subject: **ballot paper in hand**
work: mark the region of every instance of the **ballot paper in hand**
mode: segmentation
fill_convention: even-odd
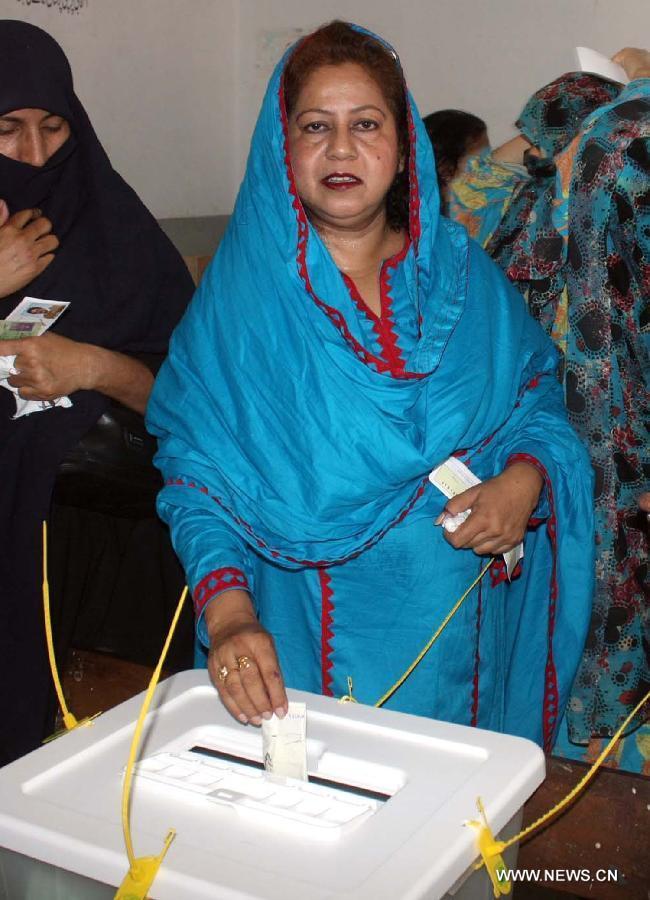
[[[451,498],[482,482],[464,463],[455,457],[449,457],[446,461],[434,469],[429,475],[429,481],[434,484],[447,498]],[[503,554],[509,581],[518,562],[524,555],[523,542]],[[472,510],[465,510],[455,516],[443,511],[442,518],[439,523],[447,530],[451,532],[455,531],[470,514]]]
[[[39,327],[39,334],[47,330],[65,311],[69,307],[69,302],[52,301],[31,297],[25,297],[7,317],[5,321],[27,323],[35,327]]]
[[[306,704],[292,701],[288,705],[288,712],[282,720],[274,714],[271,719],[262,721],[263,756],[266,771],[274,775],[307,780],[306,727]]]
[[[45,332],[65,311],[69,305],[69,302],[52,301],[31,297],[25,297],[5,320],[0,320],[0,340],[12,340],[38,336]],[[9,384],[7,379],[17,373],[14,363],[16,355],[0,355],[0,385],[15,394],[16,412],[13,418],[18,418],[36,412],[45,411],[57,406],[66,407],[72,406],[72,402],[66,395],[51,401],[22,399],[19,395],[18,389]]]

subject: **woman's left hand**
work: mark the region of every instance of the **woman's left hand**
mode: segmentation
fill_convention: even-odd
[[[81,389],[91,389],[94,385],[94,346],[51,333],[36,337],[0,342],[0,354],[5,355],[16,355],[14,366],[18,373],[8,379],[10,385],[19,389],[19,394],[23,399],[50,401]]]
[[[531,514],[537,505],[544,480],[537,469],[527,463],[517,462],[509,466],[499,475],[471,488],[448,501],[445,508],[452,516],[471,508],[471,514],[455,532],[443,532],[447,541],[458,549],[471,549],[479,555],[500,555],[518,545],[523,539]]]

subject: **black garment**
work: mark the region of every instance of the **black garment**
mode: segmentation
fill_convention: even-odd
[[[0,156],[0,198],[6,200],[11,213],[37,205],[50,220],[61,244],[51,265],[20,292],[0,301],[0,318],[4,318],[25,295],[72,303],[51,330],[70,338],[125,353],[165,353],[169,337],[194,289],[182,260],[134,192],[113,169],[74,90],[68,61],[58,44],[42,30],[22,22],[0,20],[0,114],[23,108],[39,108],[66,117],[73,135],[41,169]],[[72,408],[56,408],[14,420],[15,398],[8,391],[0,390],[0,532],[2,536],[0,571],[0,765],[38,746],[47,725],[49,684],[44,645],[41,605],[41,520],[48,516],[53,485],[60,459],[98,419],[106,405],[106,397],[88,390],[72,394]]]
[[[54,501],[49,520],[49,569],[52,618],[56,626],[55,636],[57,657],[62,663],[69,648],[103,651],[137,663],[152,666],[157,662],[185,581],[183,570],[171,547],[167,526],[155,514],[145,518],[124,518],[71,506],[63,506]],[[170,671],[193,668],[194,613],[191,603],[186,602],[165,662],[165,670]]]

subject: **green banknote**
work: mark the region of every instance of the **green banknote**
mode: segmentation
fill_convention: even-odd
[[[45,326],[40,322],[36,321],[32,322],[5,320],[0,320],[0,340],[11,340],[20,339],[37,336],[43,333]]]

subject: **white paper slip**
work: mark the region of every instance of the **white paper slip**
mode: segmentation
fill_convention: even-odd
[[[508,578],[511,582],[514,570],[518,562],[523,558],[524,554],[523,543],[520,544],[503,554],[504,561],[505,561]]]
[[[464,523],[471,513],[471,509],[467,509],[455,515],[452,515],[445,510],[442,514],[443,517],[440,523],[445,530],[452,533],[454,532]]]
[[[285,717],[281,719],[274,715],[268,720],[262,720],[263,756],[266,771],[275,775],[303,780],[307,780],[306,723],[306,703],[289,702],[288,711]]]
[[[435,486],[448,498],[452,498],[474,486],[481,483],[480,479],[463,463],[455,457],[450,457],[443,463],[432,471],[429,475],[430,482]],[[443,511],[442,517],[439,523],[446,531],[455,532],[471,514],[471,508],[454,515]],[[521,543],[503,555],[509,580],[511,580],[515,567],[524,554],[523,543]]]
[[[11,313],[6,317],[6,321],[35,323],[41,326],[40,333],[48,329],[66,310],[70,304],[66,302],[52,301],[31,297],[25,297]]]
[[[629,83],[629,79],[624,68],[605,55],[595,50],[585,47],[576,47],[576,56],[579,70],[588,73],[598,75],[609,80],[623,84]]]
[[[451,498],[482,482],[467,466],[455,457],[449,457],[446,461],[434,469],[429,475],[430,482],[440,490],[447,498]]]

